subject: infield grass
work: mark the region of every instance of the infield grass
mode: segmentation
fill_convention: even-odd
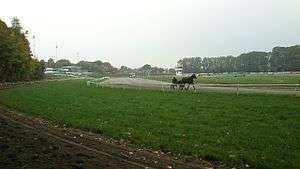
[[[113,138],[124,139],[138,146],[172,152],[178,154],[192,155],[203,159],[221,161],[229,167],[245,168],[246,164],[253,168],[271,168],[275,169],[294,168],[300,168],[300,98],[292,95],[250,94],[244,94],[218,93],[168,92],[149,90],[123,89],[113,88],[99,88],[91,86],[86,86],[84,81],[68,81],[64,82],[52,82],[0,91],[0,104],[10,107],[31,116],[39,117],[69,126],[100,133]]]
[[[195,83],[212,84],[239,84],[237,83],[244,84],[300,84],[300,75],[284,74],[286,75],[268,75],[252,74],[238,75],[236,76],[232,74],[228,74],[226,75],[210,75],[212,76],[202,75],[198,76],[196,80],[195,79]],[[160,76],[156,76],[142,77],[144,78],[154,80],[170,82],[174,76],[168,75],[158,75]],[[181,79],[182,77],[177,76],[176,79]]]

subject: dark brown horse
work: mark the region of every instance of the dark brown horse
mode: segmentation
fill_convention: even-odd
[[[178,84],[178,81],[175,76],[174,78],[173,76],[172,83],[170,86],[171,89],[175,90],[175,88],[176,88]]]
[[[180,81],[177,80],[175,76],[174,78],[173,76],[172,83],[170,86],[171,89],[175,90],[175,88],[179,87],[179,89],[183,90],[183,89],[185,85],[185,84]]]
[[[188,86],[184,89],[188,90],[190,86],[191,85],[192,85],[194,90],[195,90],[194,81],[194,79],[198,78],[196,76],[196,74],[192,74],[192,75],[188,77],[184,77],[179,81],[178,82],[179,85],[183,85],[184,86],[179,88],[182,90],[185,86],[185,84],[188,84]]]

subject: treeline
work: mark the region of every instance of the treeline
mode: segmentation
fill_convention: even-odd
[[[146,64],[139,68],[133,69],[132,68],[132,72],[136,73],[136,75],[141,76],[158,75],[163,75],[172,74],[172,75],[176,73],[175,70],[176,69],[170,68],[162,68],[154,66],[154,67],[148,64]],[[124,72],[121,66],[120,72]]]
[[[212,57],[206,57],[202,58],[200,57],[184,58],[178,61],[178,65],[182,65],[184,73],[208,73],[241,72],[271,72],[294,71],[300,71],[300,46],[298,45],[288,47],[277,47],[273,48],[272,52],[255,52],[245,53],[240,55],[236,57],[232,56]]]
[[[86,71],[91,72],[102,75],[119,76],[127,76],[131,73],[134,73],[139,76],[153,75],[168,74],[175,74],[175,69],[168,69],[156,67],[154,65],[154,67],[148,64],[143,65],[142,67],[133,69],[129,67],[125,66],[121,66],[120,68],[113,67],[110,63],[106,62],[103,62],[99,60],[93,62],[85,61],[81,61],[75,64],[66,59],[61,59],[55,62],[51,57],[46,63],[46,67],[51,68],[61,68],[65,66],[78,66],[80,67],[82,71]]]
[[[104,75],[112,75],[117,73],[118,69],[114,67],[109,63],[107,62],[103,62],[99,60],[93,62],[87,61],[81,61],[75,64],[66,59],[61,59],[56,61],[56,63],[51,57],[46,63],[46,67],[51,68],[61,68],[65,66],[78,66],[84,71],[92,72]]]
[[[45,64],[42,60],[41,62],[36,59],[32,58],[32,54],[30,49],[29,42],[26,36],[29,32],[23,32],[21,25],[18,18],[14,17],[12,21],[12,26],[8,27],[4,22],[0,20],[0,82],[5,82],[26,81],[37,80],[42,79],[44,75]]]

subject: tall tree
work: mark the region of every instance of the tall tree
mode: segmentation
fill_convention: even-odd
[[[17,17],[13,17],[12,21],[11,22],[12,28],[20,33],[21,33],[22,28],[21,25],[21,24],[18,18]]]
[[[50,68],[54,68],[55,67],[55,63],[53,59],[51,58],[49,58],[46,64],[46,67]]]
[[[30,51],[29,41],[27,40],[26,33],[22,32],[22,28],[18,19],[15,16],[12,21],[12,27],[8,27],[4,22],[0,20],[0,78],[1,81],[17,81],[32,80],[37,78],[34,76],[34,72],[36,72],[36,64],[32,57],[31,50]]]
[[[235,72],[257,72],[276,71],[274,72],[283,71],[300,71],[300,46],[298,45],[289,47],[277,47],[273,48],[272,52],[261,52],[253,51],[255,52],[244,53],[236,57],[231,56],[223,57],[225,56],[217,57],[205,57],[202,59],[199,57],[184,58],[178,61],[178,64],[183,65],[183,73],[196,73],[203,72],[212,73]]]
[[[55,67],[59,67],[58,68],[65,66],[71,66],[72,64],[69,60],[65,59],[61,59],[59,60],[55,63]]]

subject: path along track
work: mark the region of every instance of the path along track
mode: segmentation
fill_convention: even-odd
[[[243,93],[264,93],[283,94],[287,94],[300,95],[300,86],[297,84],[195,84],[196,91],[203,92],[220,92]],[[126,88],[126,87],[131,88],[140,88],[138,89],[144,88],[148,89],[167,90],[171,90],[170,87],[171,83],[164,82],[146,79],[136,78],[112,78],[110,79],[100,83],[101,86],[106,86]],[[189,91],[193,91],[191,85]],[[177,90],[179,89],[174,89]]]

